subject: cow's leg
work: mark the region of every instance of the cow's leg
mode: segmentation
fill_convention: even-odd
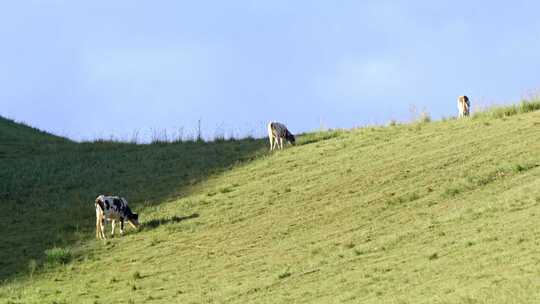
[[[279,137],[279,142],[280,148],[282,151],[283,147],[283,137]]]
[[[459,118],[463,118],[463,117],[467,116],[468,112],[467,106],[464,102],[460,102],[459,107]]]
[[[97,204],[96,205],[96,237],[97,239],[101,239],[101,219],[102,215],[101,210]]]
[[[114,218],[111,222],[112,227],[111,236],[114,236],[115,227],[116,221]]]
[[[99,214],[96,214],[96,238],[99,239],[101,238],[100,231],[100,218]]]
[[[121,218],[120,221],[120,232],[122,236],[124,233],[124,218]]]
[[[105,218],[103,215],[100,220],[100,228],[102,239],[106,239],[105,230]]]

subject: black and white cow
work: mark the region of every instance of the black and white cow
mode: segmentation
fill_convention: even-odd
[[[124,221],[127,220],[129,224],[136,228],[139,226],[138,218],[138,214],[132,212],[128,205],[128,201],[123,197],[99,195],[95,200],[96,216],[96,238],[101,239],[106,239],[105,230],[106,221],[112,221],[112,229],[111,236],[114,236],[115,224],[116,221],[120,221],[120,231],[123,236],[124,230]]]
[[[290,132],[284,124],[277,122],[269,122],[267,127],[270,144],[270,150],[272,151],[276,147],[283,150],[283,141],[284,139],[290,143],[295,145],[295,139],[294,135],[290,133]]]

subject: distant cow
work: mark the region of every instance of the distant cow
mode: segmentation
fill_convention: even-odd
[[[283,138],[291,144],[295,144],[295,139],[294,135],[290,133],[290,132],[284,124],[277,122],[270,122],[268,125],[268,133],[270,144],[270,150],[272,151],[276,147],[283,150]]]
[[[459,118],[466,116],[469,116],[470,110],[470,102],[468,97],[464,95],[458,97],[458,104]]]
[[[135,228],[138,228],[139,224],[138,219],[138,214],[132,212],[128,205],[128,202],[124,197],[99,195],[95,200],[96,216],[96,238],[101,239],[106,239],[105,230],[106,220],[112,222],[112,229],[111,236],[114,236],[115,224],[116,221],[120,221],[120,230],[122,236],[124,232],[124,221],[127,220],[129,224]]]

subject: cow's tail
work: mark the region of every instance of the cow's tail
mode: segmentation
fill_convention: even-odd
[[[269,122],[267,126],[268,136],[270,144],[270,151],[271,149],[272,151],[275,138],[274,137],[273,122]]]
[[[97,208],[100,208],[103,213],[105,209],[104,203],[101,197],[102,196],[98,196],[95,201],[96,210],[97,212]]]
[[[104,239],[105,237],[103,231],[103,218],[105,207],[104,209],[104,204],[102,200],[101,196],[98,196],[95,201],[96,215],[96,238],[99,239]]]

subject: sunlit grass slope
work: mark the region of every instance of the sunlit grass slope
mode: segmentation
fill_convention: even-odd
[[[265,142],[260,140],[223,142],[211,144],[192,143],[138,146],[108,143],[76,144],[64,151],[7,160],[10,173],[2,173],[2,205],[14,209],[0,214],[2,275],[5,280],[0,289],[0,303],[536,303],[540,298],[540,134],[540,112],[504,115],[479,115],[475,118],[311,134],[300,137],[298,146],[271,154],[266,153]],[[102,191],[126,195],[141,216],[143,228],[105,242],[93,240],[94,213],[92,199]]]

